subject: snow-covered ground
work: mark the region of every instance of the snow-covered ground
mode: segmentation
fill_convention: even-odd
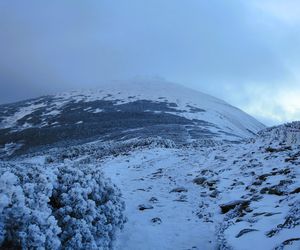
[[[123,156],[106,160],[103,166],[105,172],[119,188],[121,188],[126,205],[126,210],[125,214],[128,220],[124,230],[119,236],[116,249],[133,250],[147,249],[151,250],[158,249],[213,249],[215,245],[214,228],[214,223],[205,223],[197,214],[198,207],[205,198],[200,197],[203,190],[191,181],[196,174],[197,158],[197,152],[191,154],[187,151],[171,149],[151,149],[138,152],[129,157]],[[176,192],[175,188],[179,188]]]
[[[117,240],[117,249],[213,249],[217,247],[221,249],[255,250],[276,249],[299,249],[300,237],[300,168],[300,148],[299,141],[290,141],[291,133],[293,138],[299,138],[299,129],[284,130],[284,135],[280,139],[274,137],[272,142],[266,143],[266,138],[272,137],[272,133],[281,134],[273,130],[264,133],[258,138],[236,145],[231,144],[209,148],[195,149],[165,149],[160,148],[139,150],[127,155],[121,155],[117,157],[109,157],[102,163],[104,171],[122,191],[126,206],[126,214],[128,221]]]
[[[300,121],[264,130],[253,136],[264,126],[243,112],[218,99],[172,84],[158,81],[152,84],[136,82],[130,84],[130,89],[119,83],[97,91],[68,93],[13,105],[0,108],[0,133],[4,143],[0,147],[0,156],[8,156],[16,158],[1,158],[7,169],[15,165],[30,166],[47,172],[47,168],[71,166],[74,171],[78,165],[83,168],[97,166],[121,191],[126,207],[127,222],[118,235],[115,244],[117,250],[142,250],[233,249],[237,250],[300,249]],[[61,140],[75,139],[91,136],[89,140],[66,144],[64,148],[50,147],[52,137],[66,135]],[[28,147],[48,145],[19,158],[13,154],[26,142],[20,135],[26,135]],[[199,135],[180,144],[171,138],[184,139],[185,133],[180,132],[181,125]],[[107,131],[108,140],[103,140],[102,124],[112,129]],[[45,207],[53,210],[53,206],[43,199]],[[128,126],[121,126],[128,117],[134,118],[128,122]],[[32,123],[34,133],[26,133]],[[164,113],[165,119],[161,115],[157,121],[152,117]],[[113,123],[120,109],[122,115]],[[171,120],[167,115],[171,113],[177,119]],[[89,185],[86,181],[82,184],[89,190]],[[101,235],[101,230],[95,230],[95,235]],[[139,120],[135,118],[137,114],[143,117]],[[74,130],[81,133],[71,134]],[[17,140],[11,140],[13,134]],[[151,117],[153,124],[148,124]],[[153,126],[152,130],[144,129]],[[161,96],[157,96],[158,90]]]

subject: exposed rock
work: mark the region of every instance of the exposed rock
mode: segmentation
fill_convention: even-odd
[[[217,182],[216,180],[208,180],[207,182],[206,180],[206,185],[210,187],[214,186]]]
[[[241,181],[236,181],[238,182],[234,182],[231,186],[234,186],[245,185],[245,183]]]
[[[152,223],[157,224],[161,224],[162,222],[162,220],[158,217],[154,217],[156,218],[152,218],[151,221]]]
[[[173,201],[183,202],[187,202],[187,196],[185,195],[179,195],[181,196],[177,199]]]
[[[286,240],[279,245],[281,246],[276,247],[275,250],[279,250],[284,249],[284,246],[291,245],[296,241],[300,241],[300,238],[292,238],[287,240]]]
[[[289,193],[292,194],[300,193],[300,187],[299,187],[295,189],[291,192]]]
[[[281,196],[285,194],[284,192],[280,190],[279,186],[275,185],[277,186],[267,187],[265,187],[261,189],[260,193],[263,194],[267,194]]]
[[[278,212],[274,213],[270,212],[268,213],[267,213],[263,216],[269,217],[277,214],[281,214],[281,212]]]
[[[258,186],[262,184],[263,182],[263,180],[258,180],[254,182],[253,181],[252,185]]]
[[[209,196],[213,198],[216,198],[220,192],[218,190],[214,190]]]
[[[261,212],[257,213],[253,213],[253,217],[262,216],[260,215],[265,215],[267,213],[265,212]]]
[[[265,181],[267,178],[268,177],[272,175],[271,173],[266,173],[268,174],[265,174],[258,176],[258,179],[261,181]]]
[[[205,183],[206,179],[205,177],[197,177],[193,180],[193,184],[194,183],[198,185],[203,185]]]
[[[155,197],[151,197],[149,200],[149,202],[156,203],[158,202],[158,199]]]
[[[219,205],[221,209],[221,212],[224,214],[233,209],[237,207],[238,206],[239,206],[241,211],[245,209],[249,206],[250,202],[249,200],[234,200],[236,201],[232,201],[224,204]]]
[[[292,150],[291,146],[287,146],[278,148],[267,147],[265,151],[268,152],[272,153],[276,152],[280,152],[285,151]]]
[[[178,187],[173,189],[170,191],[170,193],[175,192],[179,193],[184,192],[188,192],[188,190],[186,188],[182,187]]]
[[[142,211],[149,209],[153,209],[153,206],[148,204],[142,204],[138,206],[138,208],[141,212]]]
[[[289,162],[298,160],[298,157],[289,157],[285,159],[285,162]]]
[[[244,229],[242,230],[234,237],[238,238],[242,236],[247,233],[251,232],[258,231],[257,229]]]

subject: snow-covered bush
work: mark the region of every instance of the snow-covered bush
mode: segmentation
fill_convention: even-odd
[[[258,133],[259,137],[257,138],[265,143],[272,144],[280,144],[291,145],[291,146],[295,145],[299,145],[300,141],[300,121],[296,121],[294,122],[288,123],[281,125],[267,128],[263,130]]]
[[[20,166],[16,165],[5,166],[1,166],[0,185],[0,222],[1,232],[0,245],[7,248],[38,249],[42,247],[49,249],[58,249],[60,245],[60,241],[58,236],[61,231],[57,224],[56,220],[52,214],[52,209],[48,206],[49,198],[52,194],[53,184],[55,177],[50,171],[47,175],[39,168],[28,164]]]
[[[70,146],[70,147],[50,149],[49,151],[45,151],[44,154],[49,154],[45,160],[45,164],[60,163],[67,161],[74,161],[79,159],[79,162],[87,164],[94,162],[95,159],[100,159],[107,156],[127,154],[136,150],[148,148],[175,148],[177,147],[174,141],[168,139],[164,139],[159,137],[150,137],[146,138],[139,138],[131,139],[123,141],[98,141],[91,143],[87,143],[82,145]]]
[[[99,169],[86,166],[77,165],[76,167],[64,166],[58,168],[58,178],[57,187],[54,189],[50,204],[53,208],[53,213],[57,220],[62,232],[60,237],[63,249],[111,249],[116,230],[123,226],[124,220],[122,213],[125,205],[119,200],[120,194],[117,189],[104,179]]]
[[[43,165],[23,164],[5,164],[0,162],[0,248],[11,249],[93,249],[110,249],[117,229],[122,227],[124,220],[122,213],[124,205],[120,198],[120,192],[104,178],[98,167],[65,165],[55,166],[47,165],[47,169]]]

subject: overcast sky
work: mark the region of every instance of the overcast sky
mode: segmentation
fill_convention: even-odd
[[[300,119],[300,0],[237,0],[233,1],[211,0],[64,0],[53,0],[49,1],[37,0],[0,0],[0,103],[4,103],[48,93],[72,89],[95,87],[99,82],[128,79],[138,76],[152,77],[157,76],[179,83],[223,99],[253,115],[261,121],[269,125]]]

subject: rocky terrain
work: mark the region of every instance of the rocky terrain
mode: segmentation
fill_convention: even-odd
[[[101,240],[95,238],[96,243],[109,248],[134,250],[147,249],[235,249],[239,250],[256,249],[300,249],[300,122],[295,122],[275,127],[267,128],[241,111],[215,98],[199,93],[194,97],[190,90],[173,89],[168,85],[169,89],[161,92],[162,96],[155,99],[150,90],[145,94],[140,90],[135,89],[136,95],[128,94],[129,89],[119,96],[108,96],[106,90],[101,94],[92,92],[83,94],[74,93],[51,97],[46,97],[16,104],[1,106],[1,165],[0,180],[8,185],[5,179],[9,171],[20,179],[21,185],[28,191],[27,186],[22,181],[27,172],[26,167],[35,171],[41,171],[41,177],[48,174],[59,177],[49,186],[55,191],[46,193],[51,201],[42,205],[56,216],[56,204],[52,198],[60,187],[73,197],[77,192],[91,204],[99,198],[93,198],[89,184],[92,179],[88,172],[94,168],[93,174],[100,180],[109,177],[114,185],[107,184],[108,194],[112,193],[113,206],[107,202],[107,215],[116,214],[120,219],[113,224],[113,229],[105,223],[103,228],[109,228],[112,233]],[[79,177],[84,191],[76,191],[78,183],[74,185],[74,192],[68,190],[67,184],[58,181],[64,178],[63,173],[74,171],[75,183]],[[118,195],[119,191],[109,192],[110,188],[118,188],[121,192],[121,202]],[[182,92],[182,99],[173,96],[176,91]],[[0,189],[0,196],[6,197],[5,189]],[[57,225],[63,229],[62,223],[58,217]],[[125,202],[125,210],[121,214],[122,202]],[[67,209],[71,218],[75,213]],[[87,222],[87,228],[94,228],[94,221],[90,227]],[[103,196],[100,201],[109,202]],[[164,95],[167,100],[159,101]],[[173,93],[166,98],[168,91]],[[29,172],[30,179],[34,176]],[[0,208],[5,210],[3,203]],[[68,203],[77,199],[73,198]]]
[[[255,138],[237,145],[225,144],[217,147],[192,149],[154,149],[134,152],[128,156],[120,156],[106,159],[104,163],[105,171],[122,190],[127,206],[127,215],[130,221],[119,239],[119,249],[280,249],[299,249],[300,245],[300,196],[300,172],[299,168],[300,162],[300,123],[294,123],[263,131]]]

